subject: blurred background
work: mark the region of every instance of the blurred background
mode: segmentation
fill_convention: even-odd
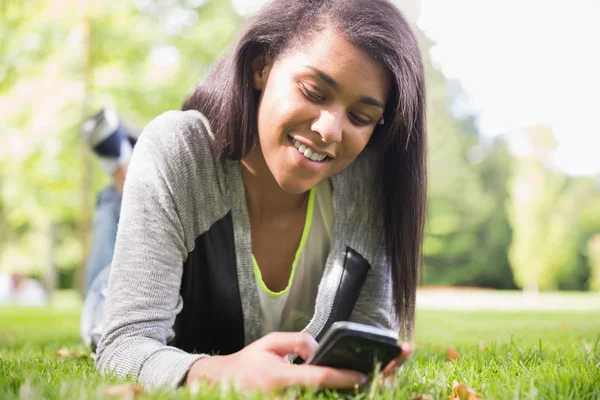
[[[599,0],[548,1],[536,0],[398,0],[398,4],[413,25],[421,44],[427,72],[429,144],[429,208],[425,244],[424,287],[449,287],[521,290],[530,293],[553,291],[600,291],[600,100]],[[0,275],[7,279],[13,274],[36,279],[46,290],[67,289],[81,291],[97,194],[110,180],[80,135],[81,122],[107,105],[113,106],[125,121],[140,128],[167,109],[179,109],[184,98],[210,65],[228,48],[241,24],[263,1],[239,0],[133,0],[112,1],[58,0],[0,0],[0,237]]]

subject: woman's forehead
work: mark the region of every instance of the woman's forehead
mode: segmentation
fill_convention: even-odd
[[[321,71],[335,80],[342,89],[349,84],[370,87],[370,92],[374,92],[385,98],[391,81],[389,70],[382,63],[368,55],[365,51],[353,45],[344,35],[333,29],[327,29],[315,35],[308,41],[298,46],[284,55],[280,61],[283,67],[297,71],[305,70],[309,72]]]

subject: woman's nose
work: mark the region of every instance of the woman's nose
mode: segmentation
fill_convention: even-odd
[[[319,134],[325,143],[336,143],[341,141],[342,137],[342,120],[343,114],[340,112],[334,112],[326,110],[322,110],[318,119],[315,120],[311,127],[311,129]]]

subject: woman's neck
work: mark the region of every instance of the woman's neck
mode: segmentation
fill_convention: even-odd
[[[274,178],[265,161],[259,145],[257,145],[241,160],[240,167],[240,171],[245,188],[248,210],[253,219],[260,221],[265,220],[285,214],[297,211],[305,206],[309,193],[293,194],[284,192]]]

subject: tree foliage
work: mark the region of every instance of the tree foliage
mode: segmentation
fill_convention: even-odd
[[[511,239],[510,230],[506,222],[504,206],[507,196],[506,184],[510,170],[511,158],[502,139],[486,143],[478,135],[475,115],[456,116],[454,111],[455,99],[461,96],[460,86],[453,85],[433,66],[429,54],[432,43],[421,34],[420,39],[427,74],[429,153],[429,208],[424,249],[425,264],[424,279],[425,284],[457,284],[507,288],[512,286],[512,278],[506,255],[506,249]]]
[[[81,237],[90,233],[80,231],[80,221],[93,205],[93,195],[89,204],[83,204],[82,188],[84,177],[91,176],[91,189],[95,193],[109,181],[94,161],[92,174],[86,174],[85,157],[88,150],[79,138],[79,126],[85,115],[84,103],[93,111],[104,105],[114,105],[126,121],[140,128],[164,111],[179,108],[187,92],[232,39],[242,19],[233,10],[228,1],[160,1],[86,2],[91,8],[87,10],[80,9],[82,2],[53,0],[11,3],[0,21],[3,40],[0,44],[0,94],[0,130],[0,171],[2,175],[0,219],[7,228],[0,254],[0,270],[32,272],[47,269],[50,240],[47,235],[52,224],[59,224],[55,264],[62,268],[75,268],[84,264],[85,251]],[[87,92],[84,84],[86,68],[92,68],[91,90]],[[90,42],[86,43],[84,10],[88,15],[91,28]],[[86,65],[86,50],[89,43],[91,65]]]
[[[6,1],[0,12],[0,158],[0,271],[45,272],[52,261],[64,272],[85,264],[85,214],[92,208],[95,194],[109,181],[95,161],[88,170],[89,150],[83,145],[77,129],[86,114],[112,104],[129,124],[139,129],[165,110],[178,109],[187,93],[230,44],[243,20],[227,0],[129,0],[114,2],[82,2],[75,0]],[[413,24],[423,51],[427,77],[429,148],[429,194],[425,244],[425,284],[468,285],[502,288],[526,287],[540,289],[600,289],[600,261],[598,239],[600,228],[599,178],[571,178],[551,167],[552,139],[547,127],[533,127],[520,134],[542,150],[517,158],[510,149],[515,137],[506,134],[493,140],[480,137],[475,112],[459,112],[466,96],[457,82],[450,81],[436,68],[429,54],[434,44]],[[397,0],[414,23],[419,7],[415,0]]]

